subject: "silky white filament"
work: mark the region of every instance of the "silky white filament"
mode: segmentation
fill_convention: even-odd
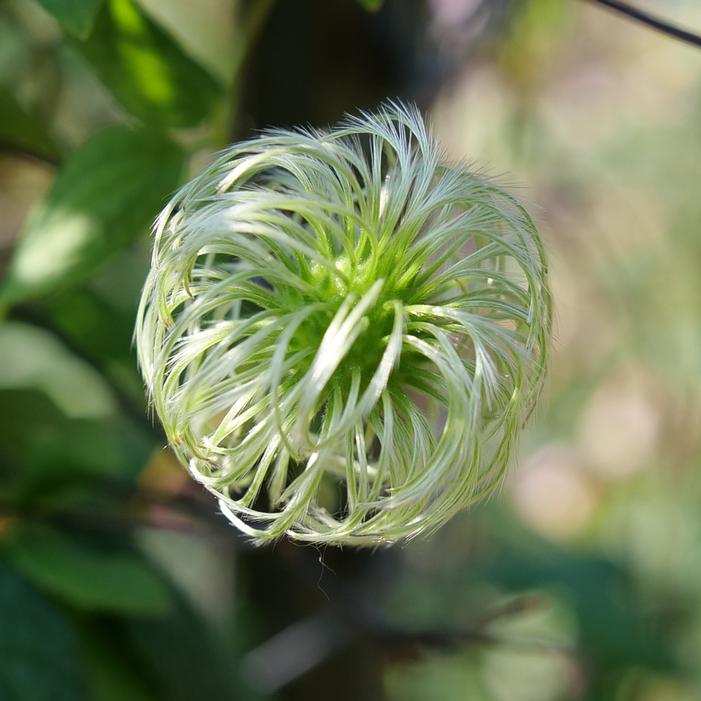
[[[417,109],[390,103],[376,113],[351,117],[332,131],[272,131],[227,149],[202,173],[177,193],[156,221],[152,265],[143,292],[136,327],[138,355],[149,396],[175,453],[194,477],[219,498],[222,511],[243,533],[260,542],[286,535],[297,540],[320,543],[371,545],[389,543],[435,530],[458,511],[492,493],[501,483],[516,436],[535,403],[544,379],[551,322],[551,307],[543,247],[531,218],[515,198],[466,167],[445,164]]]

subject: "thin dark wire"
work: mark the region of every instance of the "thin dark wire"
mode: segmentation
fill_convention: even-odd
[[[624,3],[617,0],[588,0],[591,2],[605,7],[648,26],[669,36],[697,47],[701,48],[701,35],[676,26],[660,18]]]

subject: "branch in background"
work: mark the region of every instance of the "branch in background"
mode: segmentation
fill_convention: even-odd
[[[641,23],[666,35],[700,48],[701,48],[701,36],[695,33],[676,26],[666,21],[639,9],[617,0],[589,0],[591,3],[600,5],[631,19]]]
[[[531,609],[544,603],[540,598],[528,594],[496,608],[477,620],[465,626],[449,628],[405,628],[389,624],[374,606],[369,609],[368,600],[336,598],[313,614],[288,626],[245,655],[243,662],[244,673],[251,685],[262,691],[273,693],[286,686],[356,641],[363,640],[379,644],[392,658],[415,658],[430,650],[448,650],[461,646],[496,646],[529,654],[577,657],[577,649],[550,641],[533,639],[515,639],[494,634],[487,629],[490,623]]]

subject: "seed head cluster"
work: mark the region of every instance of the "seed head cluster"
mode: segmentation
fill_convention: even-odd
[[[332,130],[273,130],[231,147],[175,195],[156,221],[152,265],[144,288],[136,326],[137,352],[150,399],[175,453],[193,477],[218,498],[222,511],[238,529],[260,543],[283,536],[314,543],[376,545],[391,543],[435,530],[460,510],[493,493],[502,481],[515,440],[538,396],[546,369],[551,317],[546,261],[537,229],[523,206],[503,189],[466,166],[445,164],[417,109],[392,103],[374,113],[353,116]]]

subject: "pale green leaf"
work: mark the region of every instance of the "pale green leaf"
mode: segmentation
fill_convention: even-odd
[[[107,130],[96,135],[71,156],[59,174],[51,191],[30,216],[16,247],[11,263],[0,290],[0,303],[9,304],[50,292],[75,281],[90,273],[111,254],[145,232],[167,197],[177,184],[183,163],[183,155],[179,148],[161,136],[146,131],[132,131],[121,127]]]
[[[86,42],[74,42],[75,47],[93,67],[101,81],[107,86],[127,110],[147,123],[170,127],[184,127],[196,125],[209,114],[220,92],[220,86],[209,73],[185,54],[174,40],[145,14],[130,0],[108,0],[99,15],[92,33]]]
[[[45,9],[56,18],[65,31],[75,36],[85,37],[89,34],[103,0],[37,0]]]
[[[83,544],[47,527],[25,525],[17,528],[8,546],[10,556],[16,567],[39,587],[75,606],[85,609],[117,612],[122,614],[157,615],[166,612],[171,606],[170,592],[160,577],[148,566],[147,562],[134,552],[125,550],[113,553],[108,550],[89,548]]]
[[[41,118],[25,109],[9,91],[0,87],[0,142],[9,148],[24,151],[43,159],[54,160],[59,154],[59,148],[49,133],[47,126]]]
[[[4,565],[0,563],[0,698],[4,701],[82,701],[86,699],[84,678],[80,666],[77,639],[62,613],[47,601],[27,583],[21,579]]]

